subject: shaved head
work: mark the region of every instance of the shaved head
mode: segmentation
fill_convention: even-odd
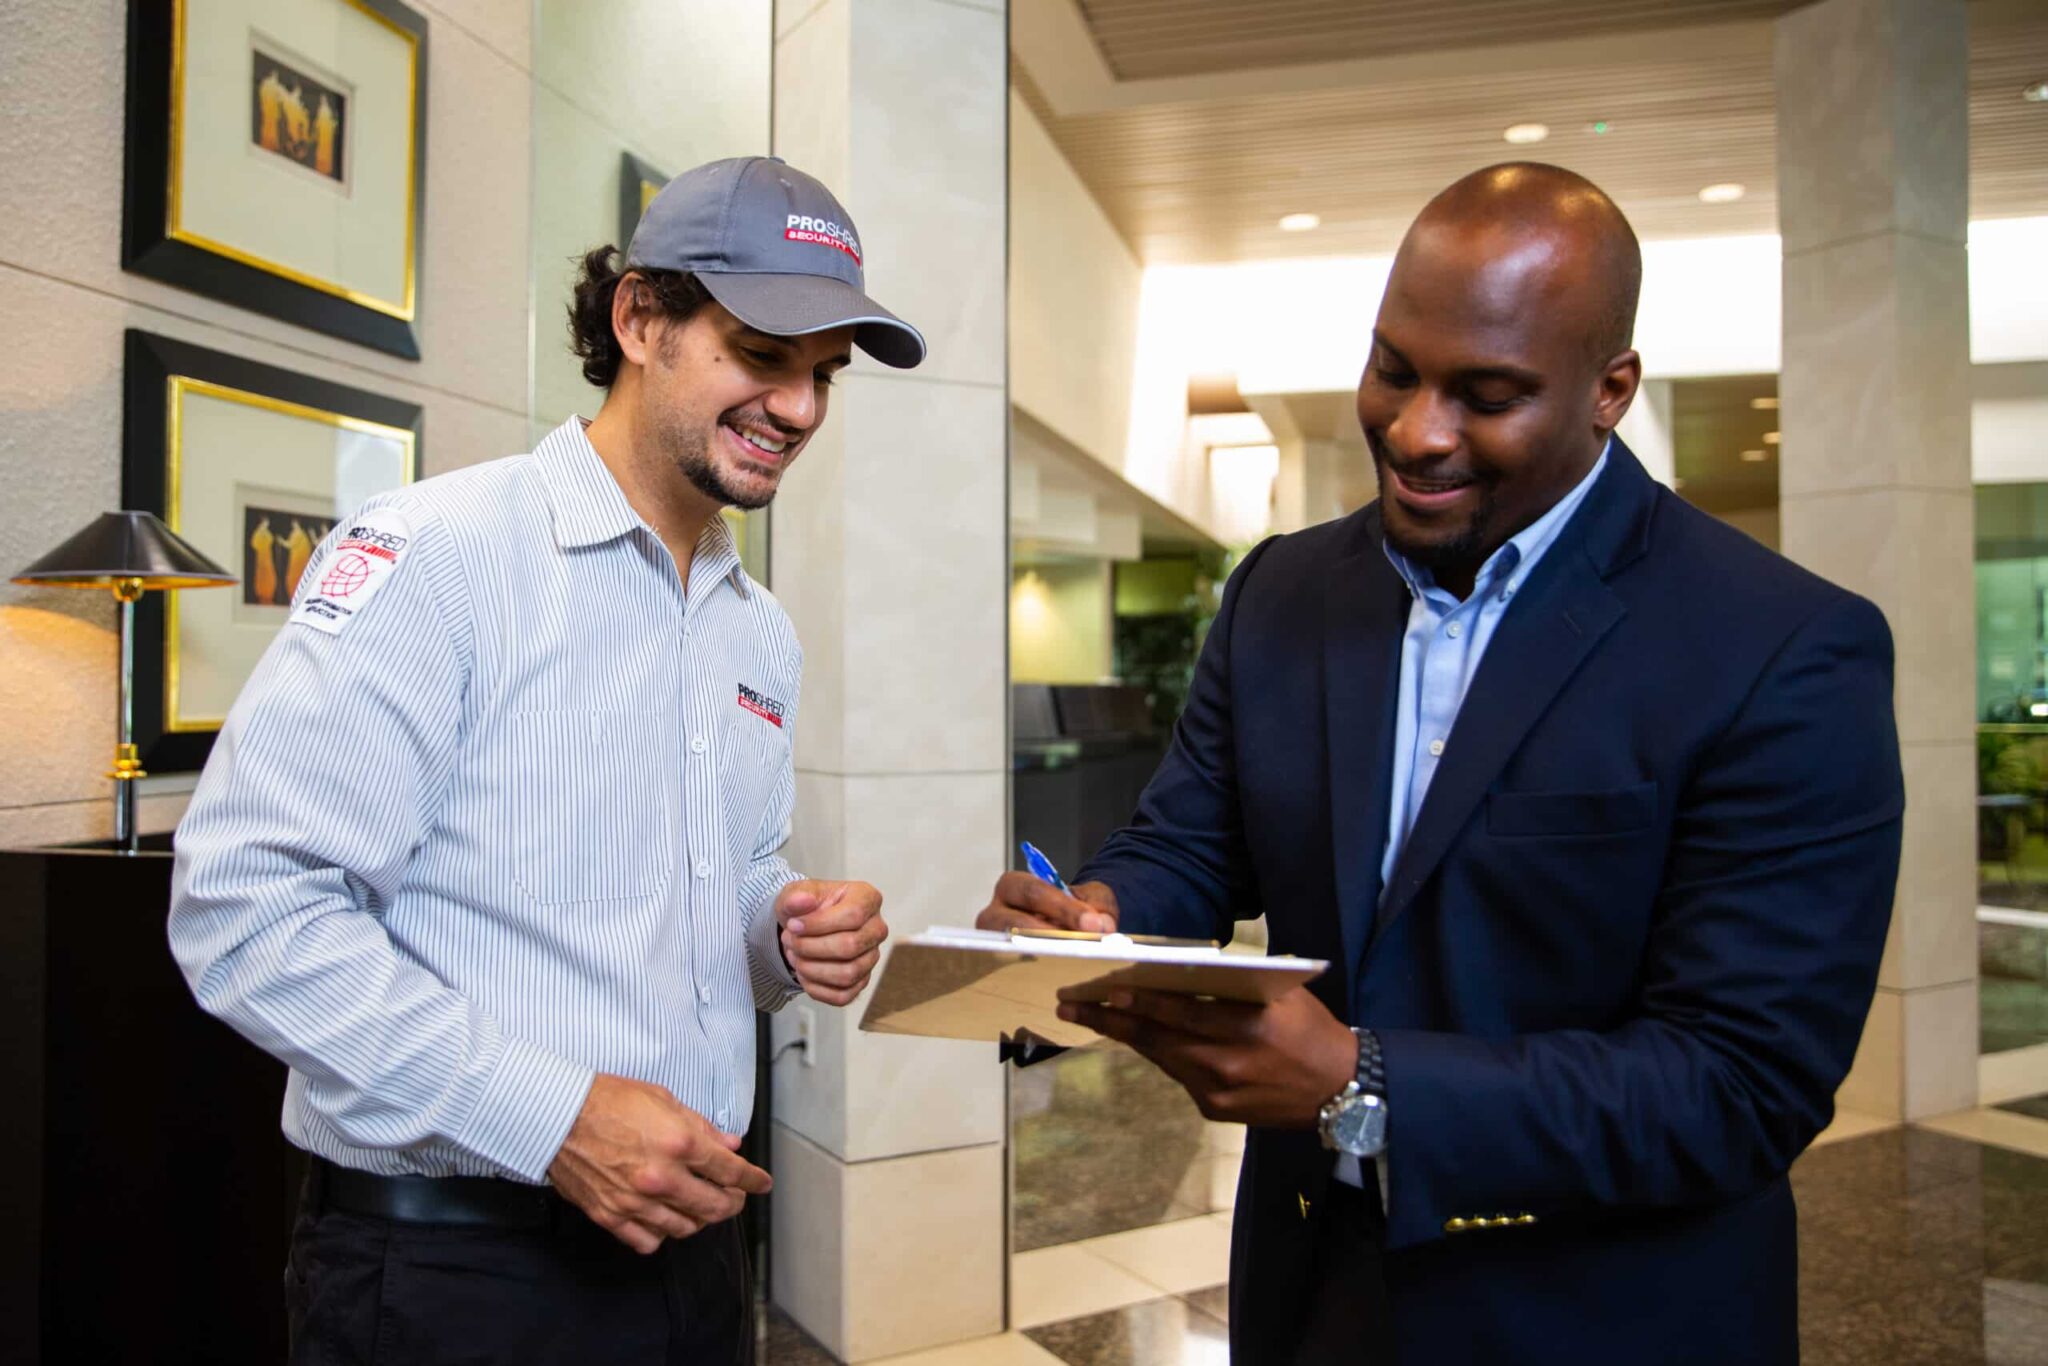
[[[1381,524],[1388,544],[1461,597],[1471,592],[1501,546],[1542,517],[1589,475],[1637,390],[1641,362],[1630,346],[1641,273],[1639,244],[1622,213],[1600,189],[1569,170],[1533,163],[1509,163],[1469,174],[1432,199],[1407,232],[1394,263],[1373,332],[1373,350],[1358,393],[1358,415],[1381,481]]]
[[[1465,176],[1432,199],[1412,224],[1402,249],[1421,235],[1454,234],[1483,235],[1508,271],[1544,264],[1569,272],[1572,287],[1595,292],[1586,301],[1586,349],[1589,356],[1603,362],[1631,345],[1642,275],[1640,244],[1622,212],[1595,184],[1573,172],[1544,163],[1516,162],[1492,166]]]

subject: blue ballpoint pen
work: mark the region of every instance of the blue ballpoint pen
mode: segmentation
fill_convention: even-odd
[[[1020,846],[1032,875],[1053,886],[1063,893],[1071,894],[1069,887],[1050,860],[1030,842],[1024,841]]]

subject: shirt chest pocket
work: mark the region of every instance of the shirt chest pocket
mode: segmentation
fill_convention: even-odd
[[[764,823],[777,788],[790,762],[790,743],[787,731],[764,719],[743,713],[728,720],[721,742],[720,790],[726,819],[728,843],[738,861],[747,860],[762,839]]]
[[[1658,788],[1655,781],[1612,790],[1555,792],[1495,792],[1487,798],[1487,830],[1491,835],[1513,837],[1594,838],[1649,829],[1655,818]]]
[[[537,902],[546,904],[643,898],[658,893],[669,878],[676,772],[668,752],[673,746],[662,717],[656,714],[567,709],[517,713],[508,718],[510,769],[504,778],[515,799],[505,814],[514,875],[522,889]]]

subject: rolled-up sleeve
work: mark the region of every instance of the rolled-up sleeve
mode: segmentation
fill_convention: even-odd
[[[431,520],[415,524],[397,563],[359,612],[333,633],[295,619],[278,633],[227,719],[178,833],[169,933],[171,948],[200,1005],[302,1075],[311,1107],[351,1145],[396,1151],[434,1141],[450,1143],[515,1178],[541,1181],[580,1109],[593,1071],[504,1032],[487,1012],[398,950],[381,921],[411,858],[427,835],[451,778],[465,723],[465,693],[473,653],[462,566],[451,538]],[[324,546],[301,582],[318,583],[329,547]]]

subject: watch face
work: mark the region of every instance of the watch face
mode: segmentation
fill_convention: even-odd
[[[1361,1097],[1346,1103],[1338,1113],[1332,1126],[1335,1145],[1340,1151],[1361,1157],[1375,1157],[1385,1148],[1386,1108],[1376,1097]]]

